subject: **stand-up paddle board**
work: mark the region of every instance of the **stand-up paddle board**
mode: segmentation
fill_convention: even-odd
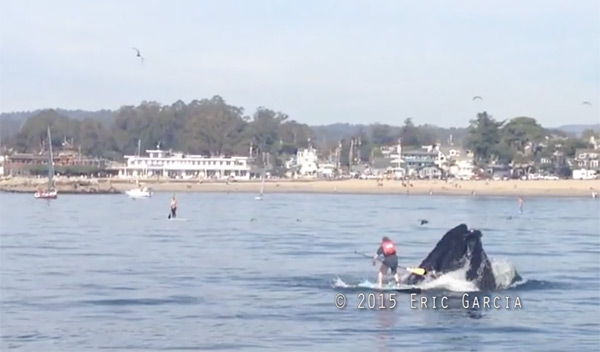
[[[394,283],[390,283],[384,284],[380,289],[376,283],[372,283],[368,281],[356,284],[348,284],[344,282],[340,279],[336,279],[333,286],[337,288],[366,290],[384,292],[395,292],[411,294],[414,293],[421,293],[423,289],[409,285],[397,285]]]
[[[414,294],[418,294],[422,292],[423,291],[419,288],[396,288],[398,289],[394,289],[396,293],[397,292],[411,294],[416,293]]]
[[[400,285],[401,286],[385,286],[381,288],[377,287],[360,287],[375,291],[392,292],[406,293],[408,294],[417,293],[421,293],[422,291],[420,288]]]

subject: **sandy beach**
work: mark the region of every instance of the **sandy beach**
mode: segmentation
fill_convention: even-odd
[[[600,193],[600,180],[543,180],[529,181],[517,180],[495,181],[459,181],[449,182],[438,180],[418,180],[407,182],[385,179],[381,185],[375,180],[363,180],[353,179],[328,181],[324,180],[270,180],[265,182],[265,193],[313,193],[368,194],[440,195],[483,196],[547,196],[592,197],[593,192]],[[220,192],[259,193],[261,185],[259,181],[230,182],[188,181],[145,180],[141,183],[156,192]],[[134,181],[118,179],[66,180],[57,179],[58,193],[96,193],[100,194],[113,193],[121,193],[136,186]],[[45,180],[32,178],[8,178],[0,181],[0,191],[34,193],[39,186],[45,186]]]
[[[438,180],[405,182],[392,180],[385,181],[380,186],[376,180],[354,180],[326,181],[288,181],[276,180],[265,182],[265,193],[324,193],[369,194],[411,194],[452,195],[523,196],[562,196],[591,197],[594,190],[597,194],[600,189],[600,180],[586,181],[565,180],[551,181],[521,181],[517,180],[505,181],[462,181],[450,183]],[[147,183],[154,191],[192,192],[243,192],[258,193],[260,189],[260,182],[236,182],[232,183]],[[113,184],[117,189],[121,189],[121,185]]]

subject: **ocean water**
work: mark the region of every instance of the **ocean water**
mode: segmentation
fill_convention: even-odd
[[[600,351],[600,202],[596,199],[526,198],[523,213],[519,213],[516,198],[359,195],[269,194],[260,202],[250,194],[178,193],[179,221],[167,220],[170,193],[158,193],[152,199],[132,200],[123,195],[61,195],[54,201],[35,200],[32,195],[0,194],[0,350],[5,351],[184,351],[207,350],[266,351]],[[483,231],[482,242],[500,281],[516,269],[524,280],[486,297],[499,297],[499,307],[483,307],[483,296],[471,291],[464,308],[461,294],[470,288],[458,272],[440,278],[434,291],[418,294],[373,291],[377,267],[354,251],[374,253],[383,234],[398,242],[400,263],[416,267],[448,229],[462,223]],[[448,297],[449,308],[432,307],[433,296]],[[345,308],[336,308],[336,294],[345,296]],[[422,298],[428,299],[429,306],[415,309]],[[422,227],[418,219],[430,220]],[[477,296],[481,307],[473,307]]]

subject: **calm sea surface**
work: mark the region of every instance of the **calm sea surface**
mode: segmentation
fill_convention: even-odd
[[[177,351],[182,350],[297,351],[600,351],[600,201],[592,199],[525,198],[524,212],[519,215],[516,198],[283,194],[266,194],[264,201],[256,201],[253,194],[178,194],[180,221],[167,221],[170,193],[161,193],[148,200],[132,200],[123,195],[74,196],[62,195],[55,201],[35,200],[32,195],[0,194],[0,227],[1,289],[0,350],[45,351]],[[376,279],[376,267],[353,251],[374,253],[383,234],[399,243],[401,264],[418,265],[447,230],[463,222],[483,231],[483,246],[490,257],[511,263],[526,281],[494,295],[504,298],[500,309],[465,309],[455,305],[448,309],[411,309],[410,293],[396,294],[396,309],[358,309],[359,295],[377,292],[333,286],[334,281],[355,284]],[[340,292],[348,298],[345,309],[337,309],[333,298]],[[430,221],[423,227],[418,222],[422,217]],[[517,296],[523,308],[512,306]],[[512,299],[508,310],[504,296]]]

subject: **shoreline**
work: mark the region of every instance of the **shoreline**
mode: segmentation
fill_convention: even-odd
[[[594,193],[600,198],[600,180],[508,180],[504,181],[478,180],[448,182],[441,180],[414,180],[408,181],[386,180],[380,185],[377,180],[360,180],[356,179],[340,180],[265,180],[263,193],[348,194],[400,195],[473,196],[558,197],[572,197],[591,198]],[[149,188],[154,192],[168,192],[185,193],[189,192],[206,193],[260,193],[261,180],[229,182],[221,181],[176,180],[140,180],[141,184]],[[127,190],[136,187],[135,180],[113,179],[58,179],[56,183],[59,194],[122,194]],[[47,181],[42,178],[12,178],[0,180],[0,192],[15,193],[34,193],[40,187],[44,187]]]

